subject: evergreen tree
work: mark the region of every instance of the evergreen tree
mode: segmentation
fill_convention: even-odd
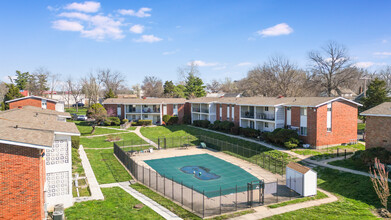
[[[166,81],[163,87],[164,87],[164,95],[165,97],[176,98],[184,98],[185,96],[184,92],[185,88],[183,85],[173,85],[175,84],[171,81]]]
[[[8,92],[6,94],[4,98],[4,102],[5,109],[3,110],[9,109],[9,107],[8,103],[5,103],[7,101],[14,99],[23,97],[23,95],[19,92],[19,88],[13,84],[11,83],[7,84],[6,85],[8,89]]]
[[[386,82],[377,78],[370,83],[366,92],[367,97],[363,98],[362,101],[363,106],[362,107],[362,111],[369,109],[383,103],[391,100],[388,96],[390,92],[386,85]]]
[[[185,89],[184,93],[186,98],[190,99],[191,98],[198,97],[202,97],[206,95],[205,87],[203,82],[201,78],[198,77],[191,73],[189,73],[189,74],[186,78],[185,85]]]
[[[105,93],[104,99],[105,97],[105,99],[112,98],[116,98],[117,97],[111,88],[110,90],[109,88],[109,91]]]
[[[31,76],[28,71],[23,73],[22,72],[17,70],[16,73],[16,77],[15,81],[16,85],[19,89],[20,90],[26,90],[28,88],[28,84],[30,80]]]

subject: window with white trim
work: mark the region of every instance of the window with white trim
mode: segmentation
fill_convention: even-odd
[[[227,120],[230,120],[231,116],[230,115],[230,108],[228,104],[227,107]]]
[[[307,127],[300,127],[300,135],[303,136],[307,136]]]
[[[332,130],[332,106],[330,102],[328,105],[327,103],[327,132],[331,132]]]
[[[307,114],[307,108],[305,107],[303,108],[301,108],[300,111],[300,115],[302,116],[306,116]]]
[[[235,117],[234,116],[234,107],[233,105],[231,111],[232,109],[232,119],[233,121]]]
[[[47,107],[47,100],[43,99],[42,99],[41,103],[41,107],[44,109],[48,108]]]
[[[266,110],[264,111],[269,111],[269,107],[267,106],[263,108]]]
[[[219,108],[219,119],[221,122],[222,118],[222,106],[220,103]]]
[[[269,126],[268,122],[265,122],[264,125],[265,128],[268,128]]]

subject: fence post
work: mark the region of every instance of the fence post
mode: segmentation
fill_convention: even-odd
[[[276,194],[277,196],[276,195],[277,201],[278,204],[278,179],[277,179],[276,192],[277,190]]]
[[[269,169],[267,170],[271,171],[270,167],[271,161],[270,156],[268,154],[269,162]]]
[[[205,216],[205,199],[204,195],[206,195],[204,193],[204,189],[203,191],[203,219]]]
[[[235,203],[235,211],[237,211],[237,203],[238,205],[237,196],[238,192],[237,187],[237,183],[236,186],[236,191],[235,198],[236,202]]]
[[[183,207],[183,181],[181,181],[181,203]]]
[[[221,185],[220,188],[220,216],[222,213],[222,194]]]
[[[191,194],[191,208],[193,212],[193,186],[192,184],[191,191],[192,189]]]
[[[277,168],[277,162],[276,158],[273,158],[275,163],[275,173],[278,173],[276,172]]]

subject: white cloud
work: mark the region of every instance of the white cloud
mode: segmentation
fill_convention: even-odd
[[[113,18],[107,16],[99,15],[95,15],[97,16],[92,16],[88,21],[93,28],[88,30],[84,30],[81,36],[98,40],[102,40],[106,38],[119,39],[125,38],[124,37],[123,32],[120,27],[122,24],[121,22],[113,19]]]
[[[194,60],[196,61],[189,62],[186,64],[190,66],[192,63],[197,66],[203,67],[210,66],[215,66],[219,64],[217,63],[210,62],[212,63],[210,63],[199,60]]]
[[[282,23],[275,25],[275,26],[264,29],[257,32],[257,34],[262,36],[263,37],[275,36],[284,35],[288,35],[292,33],[293,31],[293,30],[288,24],[284,23]]]
[[[150,17],[151,15],[149,12],[153,9],[144,7],[142,8],[140,8],[137,12],[133,10],[129,9],[128,10],[126,9],[121,9],[117,11],[122,15],[127,15],[134,16],[142,18],[143,17]]]
[[[238,64],[236,65],[238,66],[247,66],[253,64],[250,62],[242,62]]]
[[[368,68],[374,66],[383,66],[388,64],[386,63],[376,63],[368,61],[369,62],[358,62],[353,65],[354,66],[358,68]]]
[[[381,56],[391,56],[391,52],[375,52],[374,55]]]
[[[83,31],[84,27],[79,22],[63,20],[57,20],[55,21],[54,21],[52,26],[55,30],[56,29],[63,31]]]
[[[178,51],[179,53],[179,50],[175,50],[173,51],[167,51],[162,53],[162,55],[172,55],[177,53]]]
[[[143,33],[144,29],[144,26],[142,25],[136,24],[138,25],[133,25],[129,30],[134,33],[140,34]]]
[[[143,42],[152,43],[161,41],[162,39],[153,35],[142,35],[141,38],[137,39],[134,39],[135,42]]]
[[[77,12],[64,12],[62,13],[61,13],[57,16],[69,18],[73,18],[87,21],[88,20],[92,17],[88,15],[83,13]]]
[[[70,10],[75,10],[84,12],[91,13],[97,12],[100,8],[100,3],[98,2],[90,1],[86,1],[83,3],[77,3],[75,2],[67,5],[63,8]]]

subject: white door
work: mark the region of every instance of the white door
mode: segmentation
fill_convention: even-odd
[[[291,109],[289,106],[287,109],[287,125],[290,126],[291,124]]]
[[[120,117],[121,117],[121,107],[119,104],[117,107],[117,116]]]
[[[48,108],[47,107],[47,100],[42,99],[41,103],[41,107],[44,109]]]

